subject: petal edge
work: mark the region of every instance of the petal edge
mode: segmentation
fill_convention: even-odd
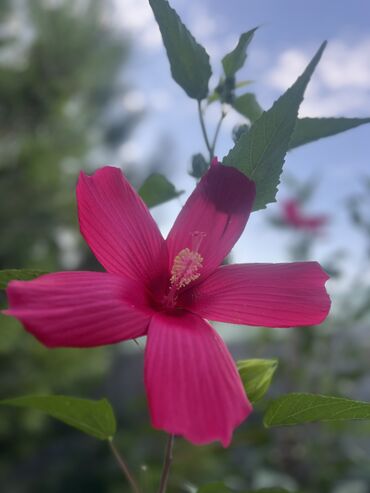
[[[192,314],[184,312],[181,316],[172,316],[157,314],[153,317],[148,332],[148,339],[145,357],[145,382],[153,427],[164,430],[173,434],[181,435],[193,443],[199,445],[218,440],[226,447],[230,444],[233,431],[250,413],[252,408],[247,398],[239,375],[234,362],[222,339],[207,322]]]

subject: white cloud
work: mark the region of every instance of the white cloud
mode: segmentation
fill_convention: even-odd
[[[300,114],[302,116],[333,116],[345,114],[367,115],[370,111],[370,38],[366,38],[356,43],[348,44],[339,40],[330,43],[310,83]],[[304,50],[291,49],[284,52],[279,58],[275,67],[266,74],[265,85],[280,91],[286,90],[303,70],[308,63],[312,54]]]
[[[365,39],[360,42],[351,46],[347,45],[341,41],[337,41],[330,44],[328,48],[328,54],[320,68],[320,76],[327,87],[333,89],[354,88],[370,90],[370,39]]]
[[[289,49],[282,54],[279,58],[277,64],[266,76],[266,83],[270,86],[279,90],[285,90],[292,84],[299,74],[303,71],[309,60],[309,58],[307,54],[301,50],[293,49]]]
[[[113,0],[114,16],[113,20],[116,26],[124,28],[129,33],[135,36],[135,40],[143,47],[150,50],[157,50],[161,45],[161,38],[159,30],[154,18],[152,11],[147,0]]]
[[[194,3],[195,4],[189,4],[190,9],[191,27],[192,34],[197,38],[201,40],[205,40],[213,37],[217,32],[217,28],[218,24],[215,18],[210,15],[209,9],[207,9],[198,4]]]
[[[144,49],[152,51],[156,51],[162,48],[162,41],[159,29],[154,18],[153,13],[147,0],[113,0],[114,15],[112,20],[117,27],[123,28],[135,37],[135,41]],[[209,53],[218,55],[223,44],[220,39],[218,26],[222,24],[204,7],[196,3],[190,4],[181,2],[187,16],[184,20],[193,35],[202,43],[206,46]]]
[[[139,162],[143,160],[145,155],[143,147],[138,140],[131,139],[122,145],[119,150],[119,157],[124,163],[135,162],[135,161]]]
[[[173,101],[168,91],[157,89],[148,92],[147,97],[148,95],[148,107],[157,111],[165,111],[171,108]]]
[[[125,93],[123,97],[123,101],[122,101],[124,108],[128,111],[133,112],[137,112],[141,111],[145,109],[146,100],[145,99],[144,93],[140,91],[135,89],[136,90],[131,90]]]

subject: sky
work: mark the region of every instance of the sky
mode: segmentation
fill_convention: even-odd
[[[171,0],[171,4],[198,41],[202,43],[210,55],[214,74],[211,80],[211,87],[215,86],[221,72],[220,58],[234,47],[241,32],[260,26],[250,47],[247,63],[239,73],[239,80],[250,79],[255,82],[247,90],[255,92],[265,110],[292,84],[305,67],[322,42],[328,40],[328,47],[310,85],[300,111],[300,116],[370,116],[370,2],[366,0],[333,0],[329,2],[318,1],[276,0]],[[135,161],[144,163],[152,154],[161,151],[165,157],[163,170],[178,189],[187,191],[180,199],[152,210],[165,234],[196,182],[188,175],[191,154],[205,152],[196,111],[196,105],[172,79],[162,41],[147,0],[114,0],[115,6],[114,22],[117,28],[131,35],[133,52],[128,75],[132,87],[122,103],[127,111],[146,109],[147,114],[132,140],[120,149],[120,164]],[[319,178],[319,185],[308,211],[328,214],[331,219],[330,226],[317,245],[314,255],[317,260],[328,259],[334,250],[348,247],[358,259],[362,248],[361,237],[350,228],[344,204],[347,198],[361,189],[361,179],[365,174],[370,175],[369,148],[370,124],[337,136],[314,143],[293,151],[287,157],[284,174],[291,175],[303,182],[311,178]],[[234,251],[234,259],[239,262],[276,262],[288,260],[286,248],[293,237],[288,233],[278,234],[266,221],[267,217],[279,214],[279,203],[291,193],[283,182],[277,197],[277,203],[252,215],[246,230]],[[243,119],[231,110],[224,122],[216,152],[221,160],[232,146],[231,131],[235,124],[243,123]],[[214,129],[219,113],[219,108],[215,103],[210,110],[206,120],[210,130]]]

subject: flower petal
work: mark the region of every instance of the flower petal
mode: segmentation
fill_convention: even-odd
[[[143,287],[136,282],[113,274],[89,272],[61,272],[44,275],[32,281],[11,281],[7,289],[9,308],[4,314],[13,316],[20,320],[28,331],[48,347],[87,347],[104,345],[142,336],[146,333],[151,314],[151,310],[147,306]]]
[[[105,167],[96,171],[93,176],[88,176],[81,172],[77,188],[77,198],[81,233],[97,258],[108,272],[125,275],[134,279],[144,280],[150,282],[163,275],[167,275],[167,255],[165,243],[157,226],[144,203],[118,168],[110,167]]]
[[[184,306],[203,317],[212,320],[231,323],[272,327],[288,327],[320,324],[326,317],[330,308],[330,299],[325,288],[325,283],[329,278],[317,262],[299,262],[283,264],[245,264],[225,266],[220,267],[203,282],[183,295],[182,302]]]
[[[167,241],[169,253],[169,263],[171,269],[174,259],[182,249],[188,248],[194,251],[194,235],[200,233],[203,237],[198,250],[203,259],[202,277],[216,268],[231,250],[243,231],[249,216],[255,196],[255,184],[237,169],[219,164],[213,164],[203,177],[179,214],[168,236]]]
[[[234,362],[223,341],[208,323],[195,315],[181,311],[178,316],[174,315],[157,314],[153,317],[149,327],[145,359],[145,381],[151,416],[153,426],[173,434],[181,435],[195,444],[205,444],[219,439],[225,447],[230,444],[233,431],[249,414],[252,408],[247,398]]]

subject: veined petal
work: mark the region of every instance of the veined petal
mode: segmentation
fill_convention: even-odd
[[[9,308],[4,314],[13,316],[20,320],[26,329],[47,347],[87,347],[105,345],[145,335],[151,316],[151,311],[147,306],[144,288],[138,282],[112,274],[92,272],[60,272],[44,275],[32,281],[11,281],[7,289]]]
[[[202,278],[218,266],[230,251],[240,236],[244,229],[249,216],[255,196],[255,184],[242,173],[235,168],[218,164],[213,164],[201,180],[179,214],[168,236],[167,241],[169,256],[169,264],[171,269],[175,258],[183,249],[198,250],[203,259],[203,266],[200,273]]]
[[[219,439],[225,447],[230,444],[233,431],[249,414],[252,408],[247,398],[234,362],[223,341],[208,323],[197,316],[185,312],[176,316],[156,314],[152,319],[149,327],[145,358],[145,381],[153,427],[181,436],[196,444],[205,444]]]
[[[108,166],[98,170],[90,177],[81,172],[77,188],[77,197],[80,227],[83,236],[97,258],[108,272],[119,274],[150,283],[168,274],[167,255],[165,242],[156,224],[144,203],[118,168]]]
[[[327,317],[330,307],[330,299],[325,288],[325,283],[329,277],[322,269],[317,262],[299,262],[283,264],[245,264],[225,266],[220,267],[203,282],[184,294],[182,301],[184,306],[203,317],[211,320],[230,323],[272,327],[286,327],[312,325],[321,323]]]

